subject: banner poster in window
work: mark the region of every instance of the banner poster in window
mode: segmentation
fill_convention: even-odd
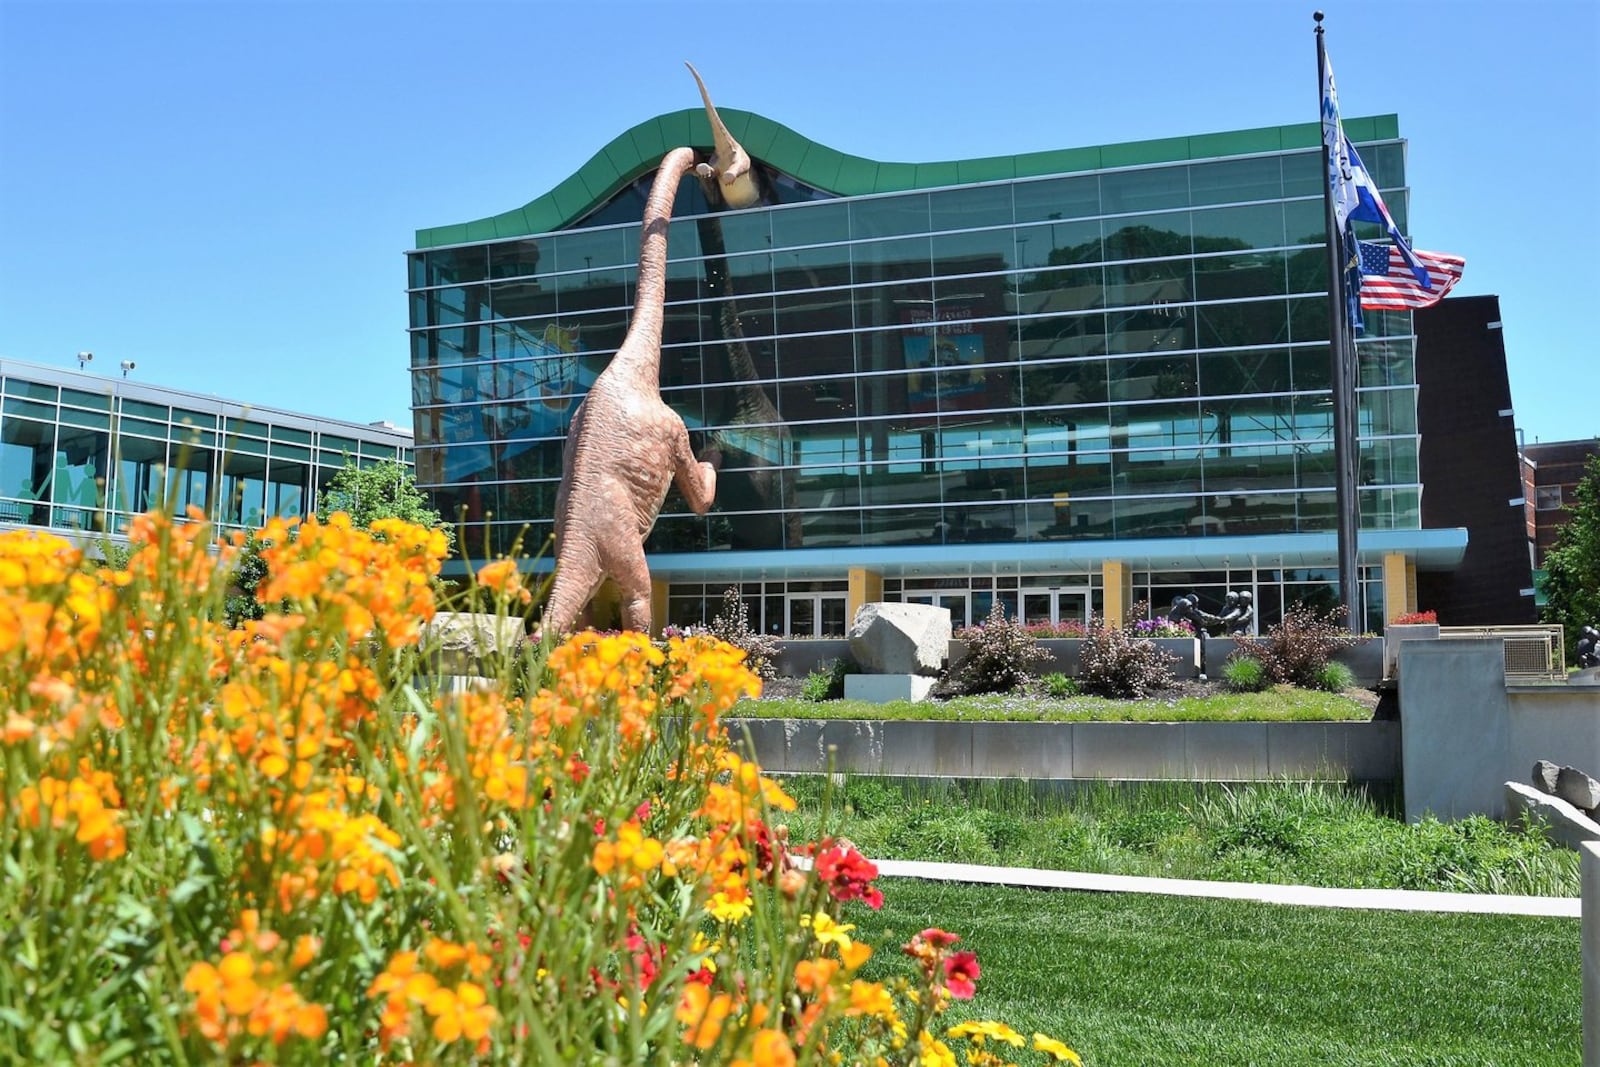
[[[971,321],[971,308],[940,309],[936,320],[928,309],[912,308],[902,311],[902,320],[908,327],[902,341],[905,364],[910,372],[907,377],[908,408],[912,413],[983,407],[985,381],[983,336]]]

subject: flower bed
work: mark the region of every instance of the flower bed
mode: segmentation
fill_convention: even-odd
[[[0,889],[0,1059],[9,1062],[470,1062],[747,1064],[756,1067],[848,1061],[954,1064],[951,1042],[982,1058],[981,1039],[1028,1043],[998,1022],[945,1028],[943,1009],[973,992],[979,964],[944,931],[926,930],[905,943],[906,960],[880,983],[858,977],[872,951],[840,917],[845,902],[879,903],[875,868],[843,841],[791,844],[772,814],[793,807],[780,788],[728,748],[719,716],[758,684],[730,647],[702,637],[655,646],[640,634],[584,635],[501,668],[496,690],[437,696],[420,679],[419,627],[435,613],[434,582],[445,547],[440,534],[390,520],[359,531],[344,517],[263,531],[268,576],[257,592],[268,614],[233,631],[221,624],[231,547],[212,555],[206,525],[151,515],[135,521],[127,570],[98,568],[62,538],[30,531],[0,533],[0,690],[10,697],[0,738],[0,854],[7,867]],[[491,563],[474,594],[503,614],[524,596],[513,567]],[[1036,1034],[1028,1055],[1076,1061],[1063,1045]]]

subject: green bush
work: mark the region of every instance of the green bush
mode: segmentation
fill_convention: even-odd
[[[1346,664],[1330,660],[1319,673],[1317,688],[1334,693],[1338,693],[1353,686],[1355,682],[1354,673]]]
[[[1172,668],[1175,658],[1161,650],[1151,639],[1137,637],[1131,628],[1115,628],[1104,626],[1102,620],[1093,619],[1089,634],[1080,647],[1080,670],[1078,684],[1086,692],[1104,697],[1143,699],[1153,690],[1167,687],[1173,680]]]
[[[801,695],[803,699],[814,702],[841,699],[844,694],[845,676],[856,671],[856,665],[849,658],[841,658],[820,665],[815,669],[808,673],[802,684]]]
[[[1033,679],[1033,667],[1050,659],[1050,653],[1038,646],[1036,638],[1017,620],[1006,619],[1003,603],[996,599],[984,624],[961,631],[961,639],[967,643],[968,653],[953,672],[952,683],[965,693],[1009,692]]]
[[[1336,651],[1355,645],[1362,640],[1348,633],[1343,624],[1345,610],[1342,606],[1323,610],[1304,603],[1296,603],[1286,609],[1281,622],[1273,626],[1264,638],[1238,639],[1238,655],[1259,659],[1272,683],[1285,683],[1308,689],[1326,688],[1321,683],[1322,671]]]
[[[1227,688],[1236,692],[1257,692],[1266,689],[1270,681],[1260,660],[1250,656],[1236,656],[1230,658],[1224,665],[1222,671],[1222,679]]]
[[[1041,680],[1044,691],[1047,696],[1057,699],[1064,699],[1079,695],[1079,686],[1073,678],[1063,673],[1056,672],[1044,676]]]

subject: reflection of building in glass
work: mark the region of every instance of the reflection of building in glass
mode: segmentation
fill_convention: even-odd
[[[155,386],[7,360],[0,367],[0,526],[41,526],[64,532],[125,532],[132,516],[170,502],[179,514],[196,505],[221,528],[257,529],[271,516],[306,517],[314,509],[316,494],[349,460],[365,466],[386,460],[411,464],[411,434],[388,425],[362,425],[273,410]]]
[[[829,150],[755,114],[723,111],[733,130],[767,173],[771,204],[711,216],[697,182],[686,179],[670,234],[662,390],[701,447],[722,455],[717,506],[700,518],[671,495],[647,547],[666,622],[699,622],[735,582],[768,632],[841,632],[850,604],[877,597],[946,604],[960,624],[980,620],[997,598],[1032,621],[1123,615],[1139,599],[1163,608],[1181,590],[1215,612],[1226,589],[1250,589],[1266,625],[1291,601],[1335,597],[1335,506],[1321,169],[1315,124],[1001,158],[923,165],[875,163]],[[506,550],[530,523],[535,544],[549,527],[570,411],[623,337],[634,291],[642,190],[659,155],[677,143],[710,144],[703,113],[683,111],[629,130],[549,195],[497,218],[421,231],[409,264],[418,478],[444,513],[465,516],[462,543]],[[1359,346],[1363,615],[1374,629],[1415,591],[1415,570],[1452,567],[1465,549],[1466,531],[1422,529],[1412,316],[1371,312]],[[1397,119],[1391,116],[1346,123],[1403,227],[1409,203]]]

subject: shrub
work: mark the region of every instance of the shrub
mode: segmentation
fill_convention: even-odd
[[[1195,634],[1194,628],[1188,620],[1171,620],[1164,618],[1139,618],[1132,622],[1130,630],[1138,638],[1193,638]]]
[[[1065,699],[1079,695],[1079,685],[1071,676],[1057,672],[1046,675],[1042,679],[1043,688],[1047,696],[1057,699]]]
[[[1282,621],[1272,627],[1264,638],[1237,638],[1238,654],[1259,659],[1272,683],[1285,683],[1308,689],[1322,688],[1322,671],[1336,651],[1358,644],[1362,639],[1350,635],[1343,627],[1344,607],[1321,609],[1302,603],[1296,603],[1285,610]]]
[[[873,959],[884,986],[857,977],[869,951],[840,921],[846,902],[881,905],[876,868],[845,842],[824,838],[807,847],[810,865],[795,865],[771,814],[794,806],[781,787],[732,750],[720,718],[758,683],[736,649],[705,636],[654,644],[644,634],[577,634],[534,661],[507,656],[495,688],[444,694],[419,677],[421,624],[434,616],[444,535],[384,519],[379,541],[338,515],[306,522],[292,542],[276,519],[267,532],[261,618],[229,631],[222,620],[234,545],[213,556],[206,525],[144,515],[133,521],[127,569],[95,568],[69,541],[38,531],[0,532],[0,693],[9,694],[0,746],[0,914],[10,958],[0,973],[0,1062],[81,1063],[691,1063],[793,1063],[797,1040],[805,1061],[925,1063],[951,1034],[942,1009],[971,994],[976,962],[933,930]],[[505,615],[525,594],[513,564],[486,564],[471,591]],[[534,673],[530,699],[509,697],[509,671]]]
[[[1394,625],[1423,624],[1437,624],[1437,613],[1429,609],[1428,611],[1410,612],[1398,615],[1389,622]]]
[[[735,587],[730,586],[724,591],[720,611],[710,622],[708,630],[713,637],[743,651],[746,666],[759,677],[769,679],[776,676],[776,659],[781,650],[781,642],[776,638],[750,628],[748,607]]]
[[[1345,664],[1334,661],[1329,661],[1318,674],[1318,683],[1316,688],[1333,693],[1339,693],[1353,686],[1355,682],[1353,671]]]
[[[843,697],[846,674],[855,673],[855,664],[846,657],[822,665],[808,673],[802,684],[801,695],[803,699],[815,702],[837,699]]]
[[[1015,689],[1033,678],[1033,666],[1051,659],[1049,652],[1038,647],[1036,639],[1016,620],[1007,620],[1002,602],[996,600],[982,625],[963,630],[962,635],[968,646],[968,653],[958,666],[952,680],[956,687],[968,693],[1005,692]]]
[[[1136,636],[1132,628],[1114,628],[1092,623],[1089,635],[1080,646],[1079,686],[1086,692],[1105,697],[1143,699],[1153,690],[1167,687],[1173,680],[1172,666],[1177,659],[1163,651],[1150,639]]]
[[[1235,655],[1228,659],[1222,669],[1222,678],[1228,689],[1237,692],[1257,692],[1266,688],[1269,683],[1267,674],[1260,660],[1252,656],[1243,656]]]

